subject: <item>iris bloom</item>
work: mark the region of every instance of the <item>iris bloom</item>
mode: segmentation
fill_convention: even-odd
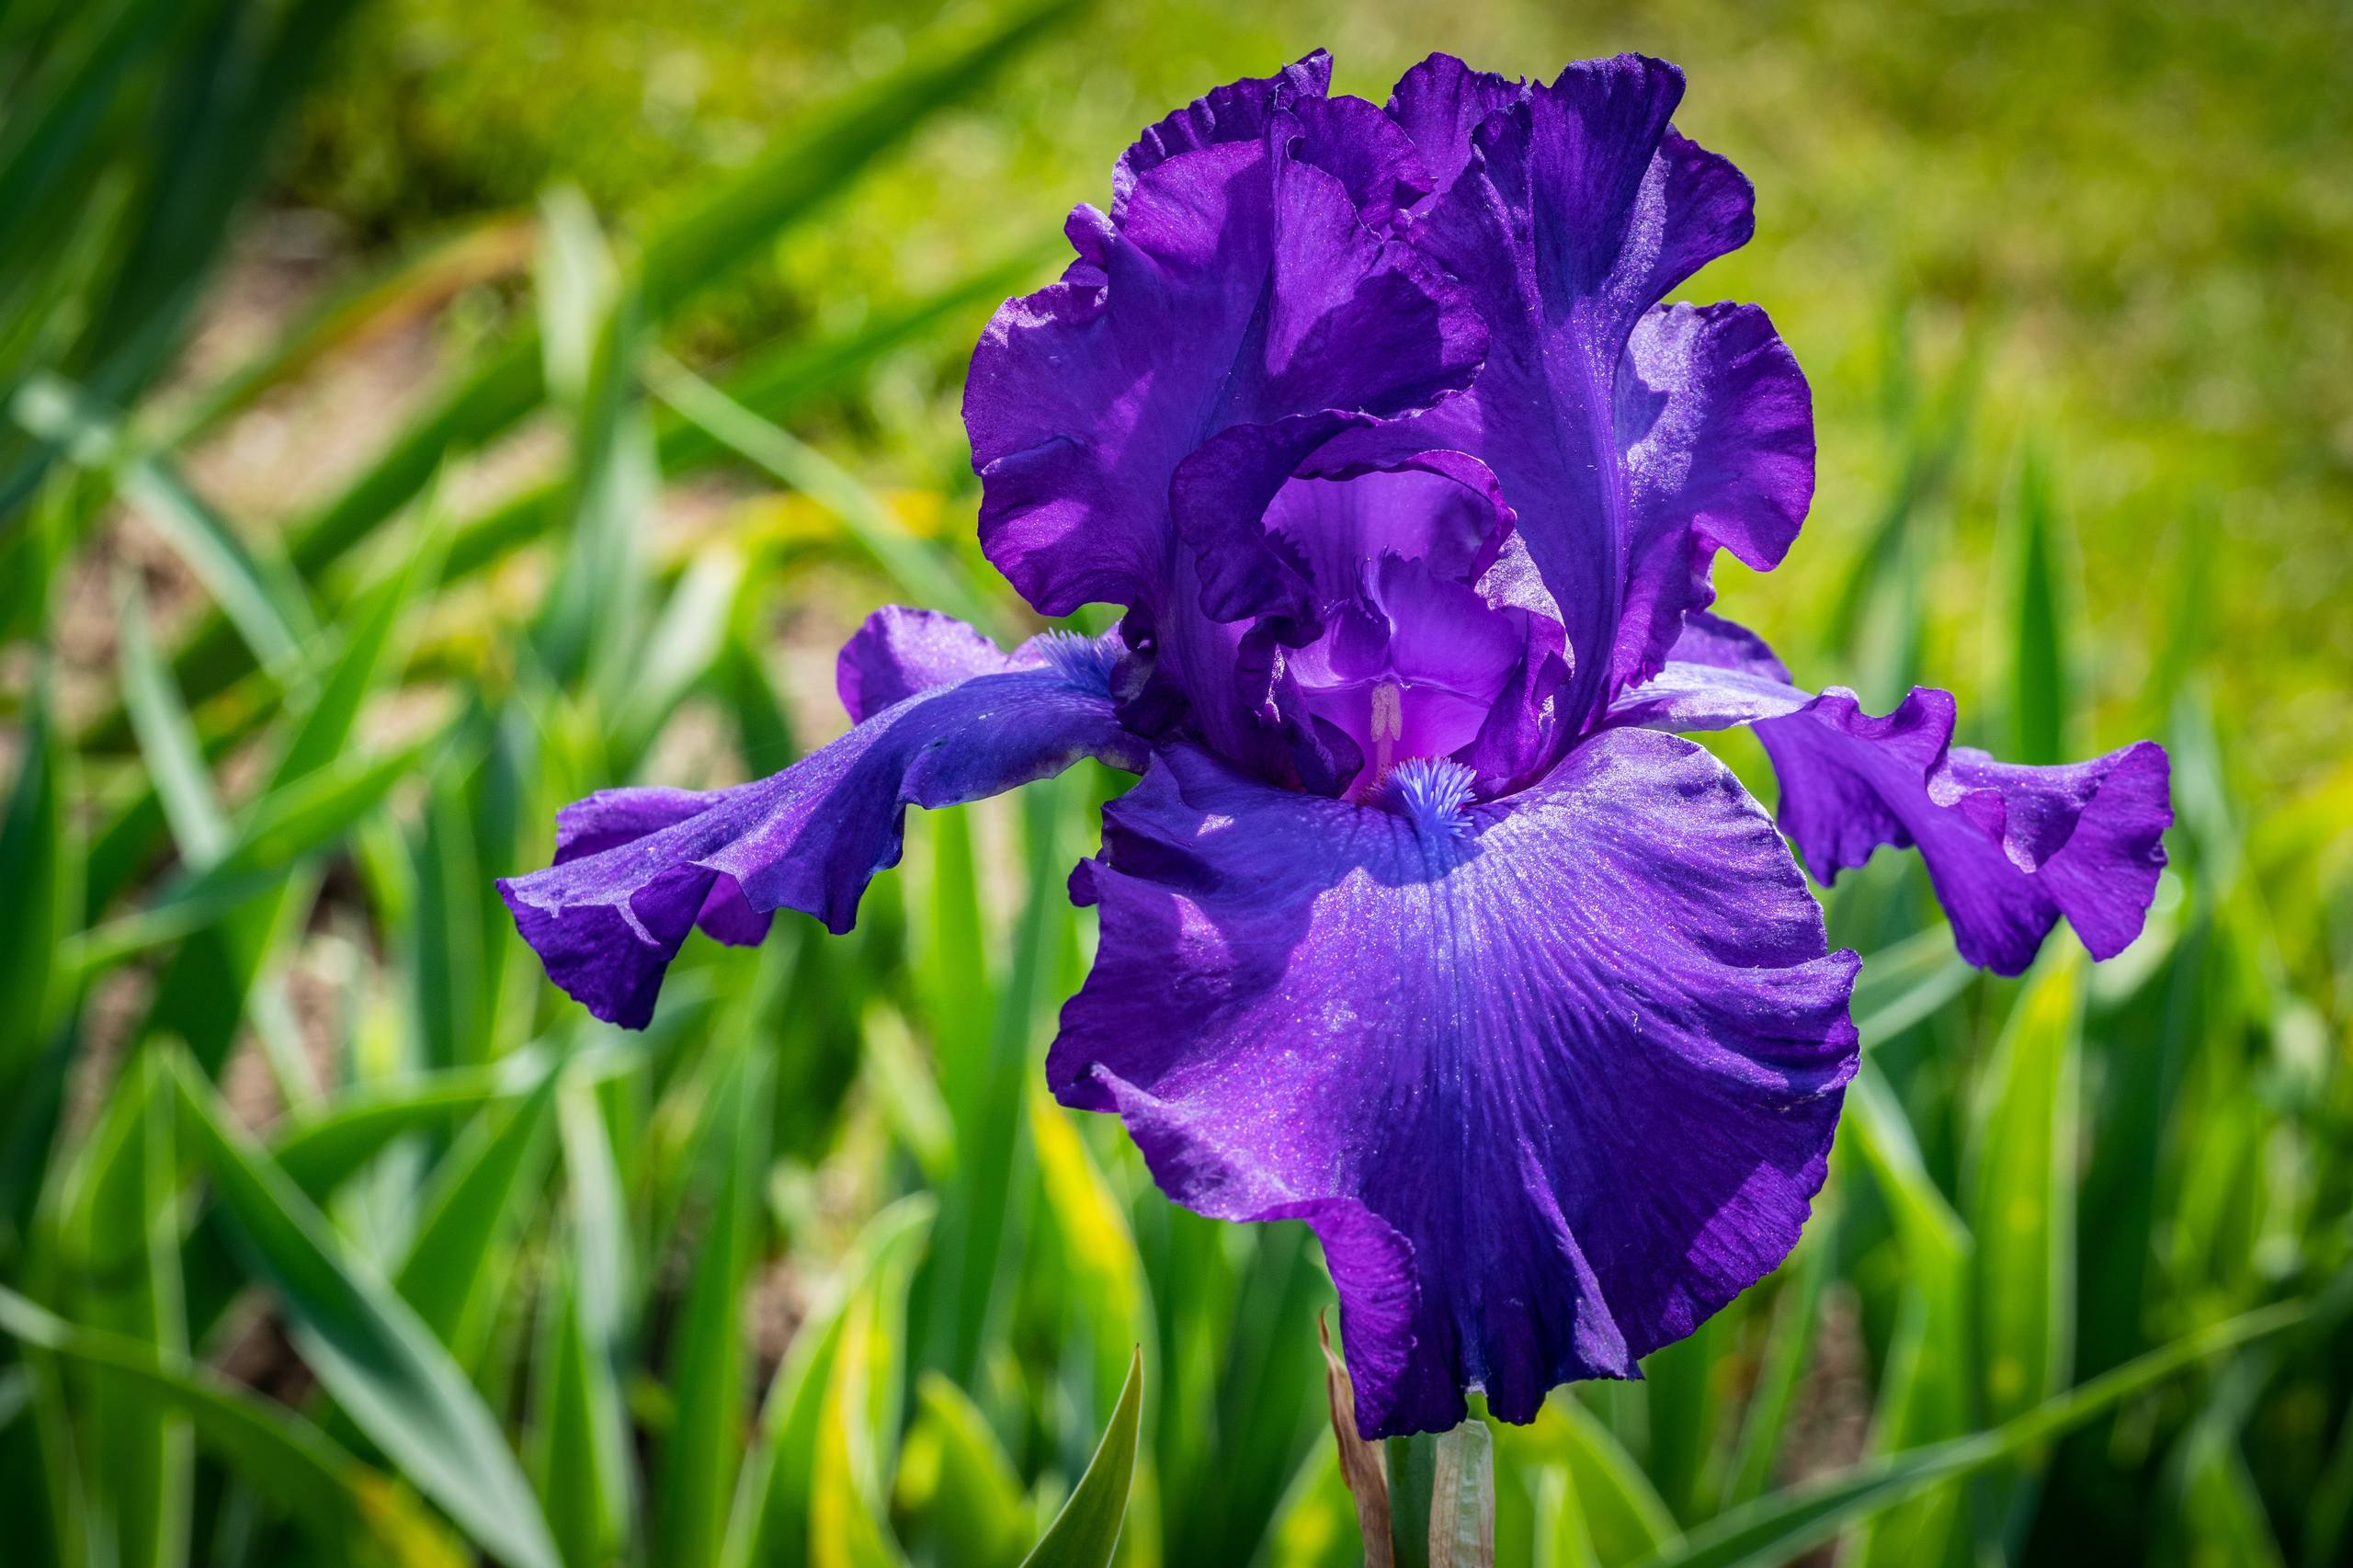
[[[1226,85],[1150,128],[1117,164],[1108,211],[1080,206],[1066,225],[1076,256],[1059,281],[999,309],[974,354],[966,397],[986,555],[1044,617],[1108,601],[1127,612],[1100,640],[1051,631],[1007,653],[962,623],[920,609],[879,610],[839,655],[848,733],[772,778],[715,792],[616,789],[563,812],[554,867],[501,886],[552,979],[603,1019],[642,1027],[688,928],[747,943],[785,906],[846,930],[867,881],[899,858],[905,806],[947,807],[1049,776],[1086,756],[1139,774],[1071,888],[1101,914],[1099,952],[1046,1063],[1063,1103],[1120,1115],[1168,1196],[1208,1216],[1311,1224],[1336,1282],[1361,1428],[1371,1437],[1452,1427],[1476,1388],[1502,1419],[1525,1422],[1564,1380],[1637,1375],[1638,1358],[1689,1332],[1790,1252],[1817,1191],[1859,1043],[1848,1008],[1858,958],[1834,950],[1790,843],[1824,882],[1887,845],[1919,848],[1967,960],[2016,974],[2063,915],[2098,958],[2137,935],[2164,860],[2168,762],[2149,742],[2065,767],[2020,767],[1953,745],[1953,700],[1925,687],[1877,718],[1843,689],[1803,690],[1756,636],[1709,613],[1713,554],[1771,569],[1794,541],[1813,490],[1811,394],[1792,357],[1756,307],[1661,303],[1681,280],[1752,233],[1752,189],[1733,165],[1671,130],[1680,72],[1640,56],[1572,64],[1551,85],[1505,80],[1437,55],[1406,74],[1385,108],[1329,93],[1321,52],[1271,77]],[[1779,771],[1779,829],[1725,768],[1679,733],[1753,726]]]

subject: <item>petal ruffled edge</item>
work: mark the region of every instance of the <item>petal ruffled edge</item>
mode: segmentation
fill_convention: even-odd
[[[1403,82],[1392,106],[1436,167],[1453,163],[1456,137],[1468,134],[1459,174],[1414,212],[1414,240],[1462,282],[1494,333],[1488,365],[1468,393],[1392,432],[1343,437],[1337,449],[1348,457],[1382,455],[1399,440],[1464,448],[1494,468],[1520,517],[1521,533],[1575,652],[1562,716],[1572,733],[1597,723],[1618,688],[1657,665],[1679,610],[1703,599],[1710,551],[1669,486],[1652,484],[1647,507],[1622,470],[1628,439],[1616,384],[1622,375],[1640,379],[1641,353],[1629,353],[1657,301],[1701,265],[1745,243],[1754,231],[1753,189],[1735,166],[1671,129],[1684,78],[1669,62],[1632,54],[1572,63],[1553,82],[1525,87],[1466,72],[1455,61],[1427,62]],[[1727,517],[1725,544],[1770,544]]]
[[[1108,683],[1117,644],[1051,633],[1007,655],[946,617],[931,622],[897,608],[872,617],[844,653],[860,699],[899,684],[941,676],[865,718],[846,734],[769,778],[705,794],[672,790],[610,790],[565,810],[555,865],[497,883],[502,898],[553,982],[599,1017],[626,1028],[645,1027],[668,966],[697,923],[726,940],[757,939],[771,911],[789,907],[814,915],[834,932],[848,930],[866,884],[900,858],[906,806],[936,809],[979,799],[1060,772],[1086,756],[1141,771],[1150,750],[1118,723]],[[921,656],[891,663],[894,637],[920,632],[900,647]],[[935,657],[945,650],[949,665],[982,666],[968,676],[945,675]]]
[[[1857,1047],[1847,1003],[1858,960],[1825,949],[1821,915],[1779,835],[1725,770],[1689,743],[1614,731],[1592,738],[1523,797],[1475,806],[1435,778],[1406,780],[1381,805],[1357,805],[1272,789],[1187,747],[1165,749],[1142,784],[1107,811],[1105,852],[1074,875],[1073,895],[1103,910],[1097,961],[1048,1057],[1049,1085],[1066,1105],[1122,1114],[1165,1191],[1196,1211],[1230,1220],[1306,1217],[1326,1241],[1364,1429],[1375,1436],[1451,1426],[1477,1385],[1502,1419],[1530,1420],[1550,1387],[1576,1376],[1637,1376],[1637,1358],[1690,1330],[1784,1257],[1811,1210]]]
[[[1613,678],[1619,688],[1648,679],[1665,660],[1689,612],[1705,610],[1713,598],[1712,562],[1720,548],[1760,573],[1777,567],[1798,538],[1815,490],[1815,441],[1810,385],[1766,312],[1756,306],[1725,302],[1702,307],[1676,302],[1646,312],[1629,338],[1615,382],[1617,432],[1627,498],[1630,560],[1613,658]]]
[[[1764,744],[1780,782],[1779,822],[1814,876],[1826,885],[1883,846],[1919,848],[1964,960],[2006,976],[2023,972],[2063,916],[2096,960],[2116,956],[2140,934],[2166,858],[2162,837],[2171,824],[2168,758],[2163,746],[2147,740],[2083,762],[2041,767],[2005,763],[1982,751],[1952,745],[1957,708],[1949,692],[1915,687],[1892,712],[1874,718],[1846,687],[1810,693],[1789,683],[1786,670],[1755,634],[1712,615],[1694,615],[1658,676],[1621,697],[1608,722],[1669,731],[1706,731],[1749,724]]]
[[[859,723],[908,697],[938,687],[985,674],[1001,673],[1035,661],[1006,653],[978,629],[941,611],[893,605],[878,608],[843,646],[836,657],[836,693],[853,723]]]
[[[1241,79],[1218,86],[1145,128],[1117,162],[1113,169],[1111,222],[1118,222],[1140,177],[1172,158],[1210,146],[1264,138],[1275,114],[1310,99],[1321,99],[1328,93],[1333,62],[1327,51],[1317,49],[1268,77]]]
[[[1168,604],[1167,558],[1185,528],[1171,513],[1170,483],[1204,445],[1227,436],[1243,449],[1207,466],[1261,488],[1259,507],[1304,453],[1340,429],[1415,413],[1467,384],[1485,353],[1485,327],[1436,266],[1381,226],[1380,214],[1420,189],[1417,160],[1404,134],[1370,105],[1313,97],[1281,108],[1269,98],[1262,115],[1228,114],[1219,124],[1266,124],[1261,141],[1176,138],[1134,172],[1109,217],[1074,214],[1069,232],[1082,254],[1063,280],[1002,306],[984,330],[972,359],[962,408],[983,490],[983,550],[1040,614],[1063,615],[1089,601],[1153,606],[1165,619],[1194,610]]]

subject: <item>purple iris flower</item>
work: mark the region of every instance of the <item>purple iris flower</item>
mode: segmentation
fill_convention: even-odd
[[[1922,687],[1881,719],[1840,688],[1803,691],[1756,637],[1708,613],[1715,551],[1770,569],[1794,541],[1813,488],[1811,393],[1790,352],[1755,306],[1661,304],[1681,280],[1752,233],[1751,187],[1733,166],[1672,131],[1680,72],[1641,56],[1573,64],[1549,85],[1498,78],[1438,55],[1406,74],[1385,108],[1331,95],[1321,52],[1269,78],[1224,86],[1149,129],[1117,164],[1108,211],[1081,206],[1066,225],[1076,256],[1059,281],[1001,308],[977,347],[966,394],[986,554],[1043,616],[1118,604],[1120,630],[1096,641],[1051,631],[1008,653],[945,616],[886,608],[842,650],[838,686],[855,728],[779,776],[721,792],[610,790],[563,813],[554,867],[500,886],[553,980],[604,1019],[642,1027],[688,928],[746,943],[784,906],[847,929],[866,882],[899,858],[904,808],[968,802],[1092,757],[1140,774],[1071,889],[1100,912],[1100,951],[1048,1055],[1050,1085],[1066,1105],[1120,1114],[1166,1193],[1205,1215],[1311,1224],[1336,1283],[1361,1426],[1373,1437],[1453,1426],[1478,1388],[1499,1417],[1525,1422],[1564,1380],[1628,1376],[1780,1262],[1808,1217],[1857,1055],[1853,953],[1834,951],[1790,842],[1825,882],[1882,845],[1918,847],[1970,961],[2016,974],[2063,915],[2102,959],[2138,934],[2164,859],[2168,762],[2149,742],[2072,767],[2018,767],[1954,745],[1951,697]],[[1779,770],[1779,828],[1711,754],[1672,732],[1753,726]]]

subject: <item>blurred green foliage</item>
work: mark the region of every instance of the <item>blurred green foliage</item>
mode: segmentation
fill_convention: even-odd
[[[1527,70],[1621,46],[1680,58],[1695,82],[1684,125],[1757,179],[1760,238],[1691,288],[1766,301],[1816,381],[1824,487],[1803,544],[1774,577],[1725,571],[1723,596],[1802,671],[1886,700],[1915,676],[1949,679],[1981,743],[2039,758],[2159,734],[2175,755],[2174,861],[2142,942],[2097,968],[2064,936],[2017,983],[1961,965],[1917,868],[1890,857],[1836,890],[1831,935],[1868,955],[1855,1011],[1868,1048],[1816,1219],[1787,1266],[1627,1385],[1583,1385],[1494,1442],[1501,1562],[1778,1563],[1831,1542],[1848,1563],[2340,1562],[2352,1547],[2353,795],[2344,618],[2353,207],[2340,96],[2353,29],[2338,8],[1732,6],[1156,6],[1036,17],[1016,8],[322,0],[28,2],[0,14],[0,185],[23,220],[0,244],[0,694],[9,723],[0,854],[0,1504],[10,1560],[153,1565],[321,1562],[964,1565],[1119,1562],[1289,1567],[1357,1561],[1314,1331],[1331,1291],[1301,1230],[1219,1226],[1167,1205],[1115,1126],[1052,1105],[1038,1061],[1092,942],[1063,884],[1117,778],[1097,770],[913,823],[907,859],[839,941],[789,915],[759,949],[689,943],[643,1036],[602,1028],[546,987],[490,883],[545,859],[556,805],[618,781],[709,784],[777,767],[838,720],[797,699],[825,635],[884,597],[955,606],[1009,631],[1027,618],[978,560],[956,398],[961,355],[993,300],[1051,267],[1048,242],[1137,126],[1205,86],[1328,43],[1360,92],[1434,46]],[[231,509],[198,480],[382,336],[436,318],[436,384],[322,485]],[[185,348],[207,299],[236,290],[238,237],[296,204],[340,222],[349,275],[222,363]]]

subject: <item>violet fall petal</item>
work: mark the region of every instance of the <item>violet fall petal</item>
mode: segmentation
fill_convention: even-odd
[[[1857,960],[1827,950],[1820,914],[1772,824],[1722,767],[1688,741],[1608,731],[1578,746],[1540,783],[1501,802],[1469,803],[1470,773],[1454,763],[1409,762],[1364,806],[1268,788],[1187,746],[1164,750],[1137,789],[1108,809],[1105,849],[1073,882],[1102,909],[1098,958],[1048,1058],[1049,1083],[1066,1104],[1120,1114],[1165,1191],[1199,1212],[1233,1220],[1305,1219],[1318,1233],[1337,1290],[1360,1422],[1370,1437],[1452,1427],[1479,1387],[1502,1419],[1528,1421],[1553,1385],[1580,1376],[1636,1376],[1639,1357],[1685,1334],[1776,1265],[1794,1243],[1819,1185],[1857,1042],[1847,1007]]]
[[[2085,762],[2049,767],[2010,765],[1975,749],[1952,746],[1956,707],[1949,692],[1917,687],[1888,715],[1870,716],[1851,691],[1833,687],[1817,695],[1790,684],[1786,671],[1755,635],[1713,616],[1697,615],[1657,677],[1620,698],[1609,722],[1678,732],[1752,726],[1774,764],[1781,790],[1779,822],[1816,877],[1827,883],[1884,845],[1919,847],[1964,960],[2004,974],[2021,973],[2063,916],[2097,960],[2115,956],[2140,934],[2165,858],[2162,836],[2171,822],[2168,759],[2163,747],[2146,740]]]
[[[640,1028],[650,1019],[664,973],[697,921],[724,941],[757,940],[772,910],[790,907],[813,915],[835,932],[847,930],[871,876],[898,861],[906,806],[937,809],[983,798],[1059,772],[1086,756],[1140,771],[1149,751],[1117,723],[1108,686],[1117,646],[1063,635],[1036,640],[1007,656],[952,619],[893,608],[878,613],[843,652],[842,687],[860,722],[841,737],[769,778],[708,793],[656,789],[608,790],[564,811],[556,865],[497,884],[519,927],[555,983],[606,1021]],[[875,698],[904,691],[876,710]]]

